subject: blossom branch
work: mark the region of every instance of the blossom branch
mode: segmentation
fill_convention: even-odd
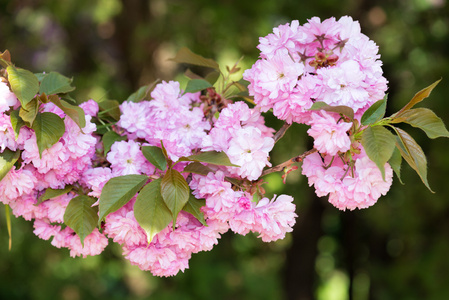
[[[278,172],[283,170],[284,168],[289,166],[293,164],[293,163],[302,162],[305,157],[318,151],[314,148],[310,150],[309,150],[298,156],[292,158],[274,167],[267,169],[263,171],[261,177],[269,174],[274,172]]]
[[[282,127],[280,128],[278,132],[277,131],[273,138],[275,141],[275,143],[283,137],[287,130],[291,125],[292,124],[284,123]]]

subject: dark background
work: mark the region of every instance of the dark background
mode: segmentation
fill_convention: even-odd
[[[316,198],[299,171],[290,175],[284,187],[279,174],[270,175],[267,189],[271,193],[294,195],[299,217],[293,233],[284,240],[266,245],[253,235],[244,237],[227,233],[212,251],[195,254],[190,261],[190,269],[172,278],[158,278],[133,266],[123,259],[119,245],[109,245],[101,256],[71,259],[67,250],[57,249],[32,234],[32,224],[21,219],[12,219],[13,249],[8,252],[8,236],[3,213],[0,214],[0,299],[258,299],[318,299],[322,300],[415,299],[449,299],[449,175],[448,139],[429,140],[421,131],[407,128],[424,149],[428,159],[430,185],[436,193],[429,192],[410,168],[403,165],[403,186],[395,179],[392,189],[371,208],[349,212],[341,212],[322,199]],[[73,76],[77,90],[72,94],[80,103],[90,98],[123,100],[136,89],[157,79],[185,81],[182,67],[166,60],[184,45],[197,53],[230,65],[244,55],[243,68],[249,68],[258,57],[258,38],[272,32],[273,27],[296,19],[303,23],[315,15],[323,19],[334,16],[350,15],[361,23],[362,31],[379,45],[385,76],[389,81],[389,113],[397,112],[417,91],[444,77],[424,105],[431,108],[448,124],[449,110],[447,96],[449,92],[449,10],[446,0],[343,0],[337,1],[249,0],[167,0],[140,1],[136,0],[0,0],[0,50],[9,49],[14,63],[33,72],[58,71],[67,76]],[[309,142],[303,126],[293,126],[275,148],[273,163],[277,164],[306,150]],[[279,128],[281,123],[267,116],[271,127]]]

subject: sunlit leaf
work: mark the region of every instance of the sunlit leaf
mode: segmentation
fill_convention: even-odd
[[[140,102],[141,100],[148,99],[151,92],[159,81],[160,80],[155,80],[153,83],[140,87],[137,91],[130,95],[126,100],[127,101],[136,102]]]
[[[57,142],[61,138],[65,131],[65,127],[64,122],[59,116],[53,113],[49,112],[45,112],[41,113],[38,113],[32,126],[32,128],[36,135],[37,144],[39,151],[40,157],[44,150],[49,148]]]
[[[7,67],[8,79],[12,90],[23,106],[24,106],[35,97],[39,90],[39,82],[36,76],[31,72],[27,70],[15,67],[11,65]]]
[[[393,170],[401,183],[402,185],[403,183],[401,177],[401,170],[402,158],[401,153],[397,147],[396,146],[391,157],[388,161]]]
[[[73,79],[66,77],[61,74],[57,72],[50,72],[43,77],[41,81],[39,93],[41,94],[44,93],[48,95],[63,93],[67,93],[76,89],[71,86]]]
[[[13,167],[15,163],[18,159],[20,156],[20,151],[15,151],[15,152],[7,148],[1,153],[0,154],[0,181],[2,180]]]
[[[109,214],[119,209],[124,205],[129,202],[148,180],[148,176],[144,175],[123,175],[125,176],[114,177],[109,180],[103,187],[99,202],[99,223]]]
[[[142,146],[142,152],[146,159],[152,164],[159,169],[163,171],[165,171],[165,170],[167,166],[167,161],[165,157],[161,148],[154,146]]]
[[[315,102],[309,110],[324,110],[328,112],[333,112],[341,114],[350,118],[351,120],[354,119],[354,112],[352,108],[347,106],[339,105],[341,106],[331,106],[324,102]]]
[[[193,79],[189,81],[188,80],[187,86],[185,90],[185,93],[193,93],[201,91],[207,88],[209,88],[213,86],[207,81],[203,79]]]
[[[393,116],[398,116],[405,111],[412,108],[413,106],[422,101],[429,96],[431,92],[441,80],[442,79],[438,80],[429,86],[416,93],[414,97],[410,100],[410,102],[406,105],[396,114]]]
[[[32,100],[25,105],[21,106],[19,113],[20,118],[31,128],[33,124],[38,112],[39,108],[39,102],[36,97],[32,99]]]
[[[361,118],[361,124],[364,125],[368,125],[373,124],[380,120],[384,117],[386,110],[386,104],[387,96],[385,96],[385,98],[376,102],[365,111]]]
[[[362,134],[362,138],[361,142],[368,156],[377,166],[381,172],[383,178],[385,181],[385,164],[391,157],[393,153],[395,146],[396,140],[393,134],[388,130],[382,126],[374,126],[372,127],[368,127],[364,130]]]
[[[155,235],[167,227],[173,218],[172,214],[166,205],[162,197],[161,190],[161,183],[162,179],[157,179],[144,186],[138,195],[134,207],[134,215],[137,221],[147,235],[148,243],[150,243]]]
[[[97,224],[98,220],[98,206],[91,207],[97,200],[93,198],[85,195],[80,195],[70,200],[64,214],[64,223],[72,229],[80,238],[81,243],[84,247],[84,240],[95,228]]]
[[[20,132],[21,127],[25,125],[25,123],[19,115],[20,113],[20,109],[16,110],[15,110],[10,113],[10,118],[11,124],[15,134],[15,139],[17,140],[18,137]]]
[[[205,199],[197,199],[191,194],[190,193],[188,201],[185,205],[182,210],[191,214],[199,221],[204,225],[207,226],[207,224],[205,220],[203,212],[201,211],[201,207],[205,206]]]
[[[178,160],[183,161],[192,161],[208,163],[216,165],[224,166],[228,166],[239,167],[239,166],[231,163],[228,156],[223,152],[211,151],[207,151],[205,152],[201,152],[197,154],[188,156],[189,157],[182,157]]]
[[[43,202],[50,199],[66,194],[72,190],[74,186],[68,185],[61,189],[57,189],[47,188],[44,193],[39,197],[37,203],[34,205],[38,205]]]
[[[416,108],[414,109],[410,109],[400,114],[397,118],[402,122],[407,123],[422,130],[426,133],[428,137],[433,139],[440,137],[449,137],[449,133],[445,126],[443,122],[432,110],[425,108]]]
[[[172,213],[174,222],[173,223],[173,228],[175,228],[175,221],[179,212],[184,206],[188,200],[190,192],[189,186],[183,176],[177,171],[172,169],[168,169],[165,175],[162,179],[161,188],[161,192],[165,203]]]
[[[51,95],[48,97],[51,102],[57,106],[71,119],[77,124],[80,129],[84,128],[86,125],[85,117],[85,113],[83,109],[81,107],[74,105],[72,105],[65,101],[60,99],[57,95]]]
[[[401,153],[402,156],[407,162],[417,173],[420,177],[422,181],[429,190],[433,193],[433,192],[428,183],[427,176],[427,160],[424,153],[422,149],[410,135],[406,132],[400,128],[394,127],[395,130],[398,135],[397,142],[397,147]]]
[[[5,212],[7,228],[9,240],[9,250],[11,250],[12,246],[12,242],[11,221],[10,209],[9,205],[5,205]]]
[[[102,139],[104,150],[104,155],[106,155],[110,150],[112,145],[116,142],[126,140],[127,138],[126,136],[122,136],[117,133],[113,131],[108,131],[103,135]]]
[[[177,62],[178,63],[185,63],[200,66],[207,67],[215,69],[219,71],[219,65],[214,60],[206,58],[203,57],[194,53],[187,48],[183,46],[178,52],[175,57],[170,60]]]

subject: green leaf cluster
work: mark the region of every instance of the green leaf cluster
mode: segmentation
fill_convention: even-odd
[[[405,123],[422,130],[426,133],[428,137],[433,139],[439,137],[449,137],[449,132],[446,128],[443,122],[432,110],[425,108],[412,108],[418,103],[428,97],[440,80],[420,91],[398,112],[387,118],[384,118],[386,107],[386,98],[375,103],[364,113],[361,119],[361,125],[366,126],[361,133],[361,142],[368,156],[377,166],[385,179],[385,174],[384,165],[388,162],[401,182],[400,172],[401,168],[402,158],[415,170],[427,188],[433,192],[430,187],[427,178],[427,159],[422,149],[416,141],[404,130],[393,125],[400,123]]]

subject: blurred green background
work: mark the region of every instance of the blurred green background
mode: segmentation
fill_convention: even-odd
[[[12,219],[13,249],[8,252],[8,236],[3,213],[0,213],[0,299],[258,299],[318,299],[322,300],[415,299],[449,299],[449,155],[449,141],[444,139],[430,140],[420,131],[407,128],[422,146],[428,159],[430,185],[436,193],[429,192],[408,165],[403,167],[404,187],[396,179],[390,192],[371,208],[349,212],[341,212],[322,199],[317,199],[299,172],[292,173],[284,186],[279,174],[272,174],[266,187],[270,194],[288,193],[294,196],[299,217],[293,233],[284,240],[266,245],[253,235],[244,237],[226,233],[213,251],[195,254],[190,261],[190,269],[172,278],[158,278],[131,265],[121,257],[121,248],[111,244],[101,256],[71,259],[67,250],[57,249],[32,234],[32,224],[21,219]],[[249,0],[148,0],[0,0],[0,50],[9,49],[16,65],[36,72],[58,71],[67,76],[73,76],[77,89],[72,95],[82,102],[90,98],[123,100],[140,86],[158,79],[182,79],[183,67],[166,60],[184,45],[203,56],[215,58],[222,64],[232,64],[244,55],[243,66],[248,69],[258,57],[258,38],[271,32],[273,27],[296,19],[303,23],[315,15],[323,19],[334,16],[350,15],[361,23],[362,31],[379,45],[385,76],[389,81],[389,113],[397,112],[417,91],[444,77],[425,104],[449,124],[449,108],[447,97],[449,93],[449,7],[445,0],[343,0],[337,1]],[[294,126],[275,148],[273,164],[279,163],[306,150],[309,143],[304,126]],[[279,128],[281,123],[267,116],[271,127]]]

